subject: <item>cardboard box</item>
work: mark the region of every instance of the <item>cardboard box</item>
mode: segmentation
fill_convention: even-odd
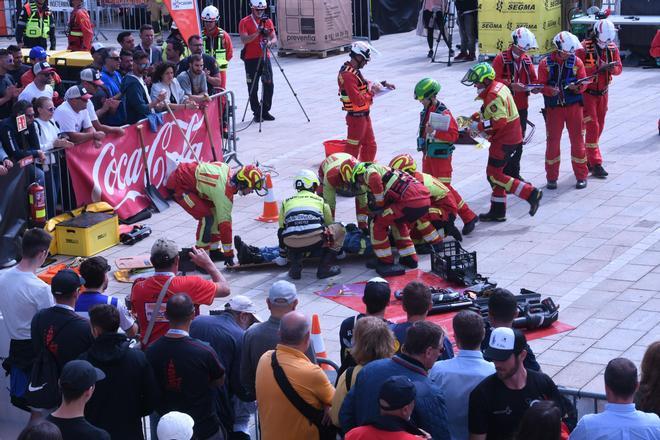
[[[109,248],[119,243],[119,235],[118,216],[115,214],[85,212],[79,216],[67,221],[60,223],[56,226],[56,233],[57,245],[59,254],[85,257],[90,256]]]
[[[352,44],[352,23],[351,0],[278,0],[277,7],[279,47],[286,50],[308,50],[313,51],[326,50]]]

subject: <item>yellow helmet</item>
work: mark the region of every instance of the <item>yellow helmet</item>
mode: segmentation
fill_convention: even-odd
[[[389,164],[391,168],[405,172],[409,174],[414,174],[417,169],[415,161],[413,157],[409,154],[405,153],[406,154],[400,154],[393,157]]]
[[[263,172],[254,165],[249,164],[241,167],[235,174],[233,178],[236,184],[239,189],[247,189],[260,190],[264,188],[265,181]]]
[[[358,163],[354,157],[349,157],[343,161],[340,165],[339,169],[339,173],[342,179],[345,184],[351,184],[354,182],[353,177],[353,173],[354,169]]]

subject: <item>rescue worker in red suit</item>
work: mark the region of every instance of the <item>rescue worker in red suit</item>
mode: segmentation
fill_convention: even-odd
[[[388,276],[400,274],[405,270],[401,265],[411,268],[417,268],[418,260],[414,245],[411,239],[408,224],[415,222],[427,214],[430,206],[430,193],[424,185],[406,173],[379,164],[360,162],[351,169],[342,165],[341,170],[344,180],[354,182],[360,190],[368,193],[369,203],[369,209],[373,217],[370,228],[372,248],[377,258],[375,269],[382,276]],[[390,229],[399,253],[399,264],[395,264],[389,237]],[[431,238],[431,245],[440,244],[441,238],[437,235]]]
[[[560,164],[560,142],[564,125],[567,128],[571,145],[571,159],[573,171],[577,180],[576,189],[586,188],[588,171],[584,140],[582,132],[583,116],[583,99],[582,94],[587,86],[585,81],[586,75],[584,65],[575,53],[581,46],[577,37],[569,32],[563,30],[552,39],[556,49],[540,61],[538,68],[539,83],[544,86],[541,91],[544,96],[545,106],[544,111],[547,133],[545,169],[546,167],[547,188],[553,190],[557,188]]]
[[[415,98],[422,103],[424,108],[420,115],[420,122],[417,141],[417,150],[423,152],[422,171],[438,179],[447,186],[453,195],[458,207],[458,214],[464,223],[463,234],[468,235],[473,231],[479,218],[469,207],[458,192],[451,186],[452,170],[452,153],[455,148],[453,144],[458,138],[458,127],[456,121],[448,108],[436,98],[441,88],[439,82],[431,78],[424,78],[418,82],[415,88]]]
[[[454,222],[458,213],[457,205],[453,194],[448,187],[438,179],[429,174],[417,171],[417,166],[411,154],[399,154],[390,161],[389,166],[394,169],[407,173],[423,184],[429,191],[431,199],[428,214],[416,221],[411,229],[411,237],[416,244],[421,240],[428,242],[434,238],[434,233],[439,234],[441,241],[448,235],[452,236],[455,240],[462,241],[462,236],[459,230],[455,227]]]
[[[478,99],[482,100],[483,104],[479,113],[473,115],[470,127],[471,132],[483,132],[490,142],[488,164],[486,169],[487,179],[492,188],[490,212],[478,215],[481,221],[492,222],[501,222],[506,220],[506,193],[514,194],[530,204],[529,215],[534,216],[539,206],[543,193],[530,184],[505,174],[504,169],[507,162],[522,141],[522,132],[517,111],[513,97],[509,89],[502,83],[495,81],[495,71],[489,63],[481,62],[470,68],[461,82],[465,85],[474,85],[479,92]]]
[[[345,181],[341,173],[340,168],[343,164],[351,170],[356,166],[358,162],[354,157],[347,153],[334,153],[326,158],[320,165],[318,173],[320,185],[317,189],[318,195],[322,196],[324,200],[330,207],[333,218],[335,217],[336,201],[336,195],[355,196],[356,214],[356,218],[358,227],[365,235],[369,235],[369,229],[368,225],[369,213],[366,193],[362,193],[356,194],[354,186],[350,181]]]
[[[376,155],[377,147],[370,117],[370,108],[372,104],[374,95],[384,88],[395,89],[394,85],[383,81],[379,83],[371,83],[364,78],[360,70],[369,62],[372,50],[371,46],[364,42],[357,42],[351,47],[350,60],[344,63],[340,69],[338,76],[339,95],[343,106],[342,110],[347,111],[346,122],[348,129],[346,145],[346,152],[363,162],[374,162]]]
[[[209,5],[202,10],[201,17],[203,27],[202,32],[204,52],[211,56],[215,59],[220,71],[220,77],[221,83],[220,88],[224,90],[226,87],[226,75],[229,61],[233,58],[233,46],[229,34],[218,26],[219,16],[219,11],[215,6]]]
[[[74,51],[89,51],[91,48],[93,36],[93,26],[88,11],[83,8],[83,0],[70,0],[70,3],[73,8],[69,21],[67,34],[68,42],[67,50]]]
[[[538,82],[536,71],[531,59],[526,52],[538,47],[536,39],[533,33],[525,27],[521,27],[512,32],[512,42],[508,49],[496,55],[492,65],[495,72],[495,80],[506,85],[512,93],[518,112],[522,131],[523,139],[526,133],[528,113],[528,99],[530,91],[527,86]],[[524,180],[520,174],[520,164],[523,147],[522,142],[517,148],[505,166],[504,173],[519,180]],[[538,93],[540,89],[533,89],[531,92]]]
[[[209,250],[211,258],[215,261],[224,261],[226,265],[230,266],[234,264],[234,260],[232,228],[232,216],[233,198],[235,194],[246,195],[254,191],[261,195],[260,191],[264,189],[264,177],[262,171],[253,165],[247,165],[239,168],[234,174],[226,163],[216,162],[203,162],[199,163],[182,163],[168,176],[165,187],[173,193],[173,198],[181,207],[198,221],[197,235],[197,247]]]
[[[605,178],[609,175],[602,165],[602,157],[599,147],[599,140],[604,128],[605,117],[608,109],[608,88],[613,76],[622,74],[622,65],[618,49],[615,43],[616,35],[616,29],[613,23],[607,19],[601,19],[594,24],[592,37],[582,41],[582,48],[577,50],[576,55],[584,62],[586,76],[596,75],[594,80],[588,84],[583,96],[584,106],[584,114],[583,123],[585,131],[585,145],[587,156],[587,165],[593,177]]]

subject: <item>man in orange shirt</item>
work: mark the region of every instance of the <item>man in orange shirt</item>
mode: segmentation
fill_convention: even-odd
[[[266,351],[259,360],[256,373],[256,396],[259,403],[258,410],[263,440],[292,440],[297,439],[316,440],[320,438],[319,429],[297,409],[282,390],[281,384],[286,385],[316,413],[318,423],[324,427],[331,426],[329,410],[335,392],[334,388],[321,368],[310,361],[305,354],[310,344],[310,323],[306,316],[298,312],[292,311],[283,316],[280,323],[280,341],[275,350]],[[328,423],[323,424],[322,419]]]
[[[168,298],[178,293],[188,293],[195,305],[195,315],[199,315],[199,304],[211,305],[215,297],[224,297],[230,295],[230,288],[228,283],[207,254],[202,250],[193,247],[189,255],[192,262],[207,272],[212,277],[210,281],[197,276],[178,276],[179,258],[179,248],[174,241],[161,238],[156,241],[152,247],[150,260],[155,270],[154,275],[148,278],[138,279],[132,287],[130,296],[131,308],[137,317],[142,338],[142,348],[145,349],[168,331],[169,323],[164,313]],[[154,310],[159,295],[166,281],[170,283],[164,298],[158,310]],[[154,312],[157,313],[153,330],[150,335],[145,335],[150,320]]]
[[[83,8],[83,0],[70,0],[70,3],[73,8],[68,26],[67,36],[68,40],[68,45],[67,50],[76,51],[90,51],[93,37],[93,28],[89,14],[87,10]]]
[[[369,114],[374,95],[384,88],[394,90],[395,86],[384,81],[380,83],[372,83],[364,78],[360,70],[370,61],[371,51],[371,46],[364,42],[357,42],[352,45],[349,55],[351,59],[344,63],[340,69],[338,76],[339,93],[342,104],[342,110],[347,111],[346,122],[348,127],[347,142],[345,152],[349,154],[363,162],[374,162],[377,150],[377,146]]]
[[[599,140],[604,128],[605,117],[608,109],[608,88],[613,76],[620,75],[622,71],[622,65],[618,49],[615,43],[616,37],[616,29],[613,23],[607,19],[597,20],[594,25],[592,38],[585,39],[582,43],[582,49],[577,50],[576,55],[584,62],[586,76],[595,75],[595,79],[588,85],[583,95],[584,105],[584,114],[585,144],[587,156],[587,164],[593,177],[606,178],[608,174],[602,165],[602,158],[599,146]]]

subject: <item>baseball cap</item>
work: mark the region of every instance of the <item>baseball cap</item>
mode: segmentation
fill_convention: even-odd
[[[290,304],[297,299],[297,291],[296,286],[292,283],[285,280],[279,280],[273,284],[269,290],[269,294],[268,298],[271,303],[281,304]]]
[[[171,411],[160,418],[157,428],[157,435],[158,439],[167,440],[189,440],[192,438],[193,434],[194,421],[192,417],[185,413],[175,411]]]
[[[252,300],[244,295],[236,295],[229,300],[225,305],[225,310],[232,310],[234,311],[252,314],[256,321],[261,321],[257,315],[257,310]]]
[[[379,393],[379,404],[381,409],[386,410],[395,410],[400,409],[414,401],[416,396],[416,389],[412,381],[407,377],[399,375],[400,376],[391,376],[382,384]]]
[[[32,47],[29,53],[29,59],[46,60],[47,58],[47,53],[45,49],[43,47],[39,46],[36,46]]]
[[[517,330],[506,327],[500,327],[493,330],[490,337],[488,347],[484,352],[484,356],[487,360],[496,361],[505,361],[513,354],[519,354],[525,347],[526,343],[526,339],[523,333]]]
[[[34,64],[33,68],[33,72],[35,76],[41,73],[45,73],[54,72],[55,70],[50,64],[44,61],[43,61],[35,64]]]
[[[152,265],[154,261],[157,263],[164,264],[171,263],[178,254],[179,252],[179,248],[177,244],[172,240],[167,239],[163,238],[159,238],[152,246],[151,251],[151,259]]]
[[[66,363],[62,370],[59,381],[61,386],[75,390],[86,390],[92,386],[97,382],[104,379],[106,377],[102,370],[95,368],[90,362],[83,360],[73,360]]]
[[[102,86],[104,84],[101,78],[100,72],[96,69],[92,68],[86,68],[81,71],[80,76],[81,81],[87,81],[92,83],[96,85]]]
[[[73,293],[77,289],[78,289],[85,283],[84,279],[71,269],[62,269],[54,276],[51,282],[51,292],[55,295],[67,295]]]
[[[76,85],[69,88],[66,92],[64,98],[68,100],[80,98],[84,100],[89,100],[92,96],[85,88],[79,85]]]
[[[98,42],[96,42],[92,44],[90,51],[91,54],[93,54],[97,51],[104,48],[105,47],[102,43]]]

